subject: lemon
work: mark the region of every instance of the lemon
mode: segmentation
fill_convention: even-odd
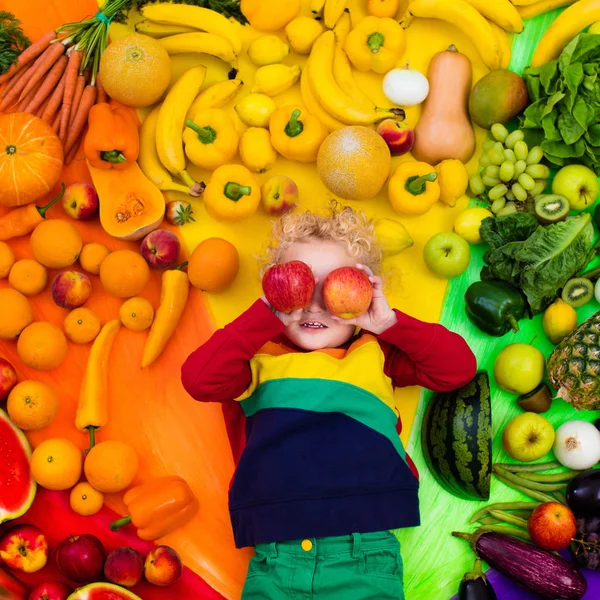
[[[261,36],[253,41],[249,47],[247,53],[252,63],[258,67],[273,64],[279,63],[290,53],[290,47],[282,41],[275,35],[271,34]]]
[[[255,93],[251,93],[241,100],[241,102],[234,107],[241,121],[246,125],[250,127],[260,127],[267,128],[271,117],[276,109],[276,105],[273,99],[265,94]]]
[[[297,17],[288,24],[285,29],[285,33],[288,41],[292,49],[299,54],[309,54],[316,39],[320,36],[323,31],[323,27],[319,21],[309,17]]]
[[[559,298],[545,310],[543,318],[543,329],[546,336],[550,342],[556,345],[577,327],[577,313],[575,309],[560,298]]]
[[[485,218],[494,217],[492,213],[486,209],[481,207],[473,207],[465,210],[458,215],[454,223],[454,232],[471,244],[478,244],[482,243],[480,232],[481,223]]]

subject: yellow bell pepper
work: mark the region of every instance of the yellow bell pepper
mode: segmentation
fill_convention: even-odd
[[[238,151],[239,137],[233,121],[226,111],[219,109],[202,109],[195,114],[193,118],[186,121],[186,127],[183,133],[183,139],[185,146],[185,152],[190,161],[197,166],[210,170],[214,169],[231,161]]]
[[[302,162],[316,162],[318,150],[328,133],[327,129],[318,118],[312,115],[297,105],[286,105],[275,111],[270,119],[269,128],[271,135],[271,141],[275,149],[287,159]]]
[[[383,74],[394,68],[406,49],[406,33],[400,24],[391,18],[380,18],[372,16],[366,16],[349,34],[345,43],[345,50],[351,62],[358,70],[366,72],[371,70],[379,74]]]
[[[389,181],[388,186],[388,197],[395,212],[407,215],[421,215],[426,213],[440,197],[440,187],[437,181],[438,175],[434,168],[425,162],[403,162],[398,166]]]
[[[247,217],[256,211],[261,200],[260,186],[248,169],[241,165],[232,164],[219,167],[215,170],[203,196],[205,206],[210,216],[218,220],[229,221],[237,221]]]
[[[249,169],[254,172],[262,173],[270,169],[275,165],[277,158],[277,153],[273,147],[269,133],[266,129],[259,127],[249,127],[242,135],[240,142],[239,149],[240,158],[245,166]]]

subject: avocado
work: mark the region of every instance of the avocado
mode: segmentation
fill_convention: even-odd
[[[482,128],[489,129],[493,124],[498,123],[506,124],[526,107],[528,102],[528,92],[524,80],[515,72],[505,69],[499,69],[489,73],[479,80],[471,91],[469,102],[469,109],[472,120]]]

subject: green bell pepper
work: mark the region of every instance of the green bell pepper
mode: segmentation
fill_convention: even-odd
[[[519,290],[502,281],[479,281],[470,285],[465,294],[466,310],[468,318],[482,331],[490,335],[499,337],[504,335],[511,329],[515,332],[519,331],[518,320],[525,316],[527,306],[525,297]]]

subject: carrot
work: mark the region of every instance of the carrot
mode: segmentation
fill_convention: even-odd
[[[51,96],[48,96],[42,103],[38,109],[34,113],[36,117],[41,118],[42,115],[44,111],[50,100]]]
[[[71,127],[76,115],[81,99],[83,92],[87,82],[85,76],[79,74],[77,81],[73,101],[71,113],[69,119],[69,127]]]
[[[27,71],[29,67],[23,67],[17,71],[12,78],[7,81],[2,90],[1,97],[5,97],[8,92],[12,89],[21,76]]]
[[[27,84],[35,72],[35,64],[28,68],[21,76],[18,76],[18,80],[15,84],[6,94],[0,104],[0,112],[4,111],[18,101],[20,94]]]
[[[69,165],[75,158],[79,150],[81,143],[82,140],[84,136],[80,135],[76,142],[72,147],[66,156],[65,161],[65,165]]]
[[[35,113],[39,107],[52,92],[60,80],[68,62],[68,60],[63,54],[55,63],[39,88],[37,92],[31,101],[27,106],[25,110],[26,112]]]
[[[42,119],[46,122],[51,123],[56,113],[59,109],[64,93],[64,88],[66,79],[66,75],[64,73],[60,80],[58,85],[55,89],[51,97],[49,102],[44,111],[42,115]]]
[[[86,124],[89,113],[96,100],[97,88],[93,85],[87,85],[84,90],[78,109],[72,124],[65,144],[63,144],[65,152],[67,155],[84,128]],[[62,121],[61,123],[61,130],[62,128]]]
[[[96,86],[98,91],[97,96],[97,103],[104,103],[108,101],[108,97],[105,89],[102,83],[100,73],[98,73],[96,77]]]
[[[52,122],[51,126],[54,131],[58,134],[58,129],[59,131],[61,121],[62,113],[58,111],[55,116],[53,121]]]
[[[57,35],[53,30],[46,33],[34,43],[32,44],[20,54],[15,64],[11,65],[7,72],[0,76],[0,84],[5,82],[12,78],[15,73],[45,51],[52,40],[56,39]]]
[[[59,137],[64,145],[67,135],[67,129],[75,90],[79,67],[81,62],[82,52],[75,50],[70,54],[66,72],[66,78],[62,105],[61,110],[61,121],[59,133]]]
[[[27,110],[26,111],[27,106],[31,103],[35,95],[43,83],[40,81],[34,87],[20,102],[17,107],[17,112],[32,112]]]
[[[55,43],[50,45],[41,57],[42,58],[35,72],[21,94],[20,99],[23,99],[40,80],[44,77],[63,54],[65,50],[65,46],[60,42]]]

